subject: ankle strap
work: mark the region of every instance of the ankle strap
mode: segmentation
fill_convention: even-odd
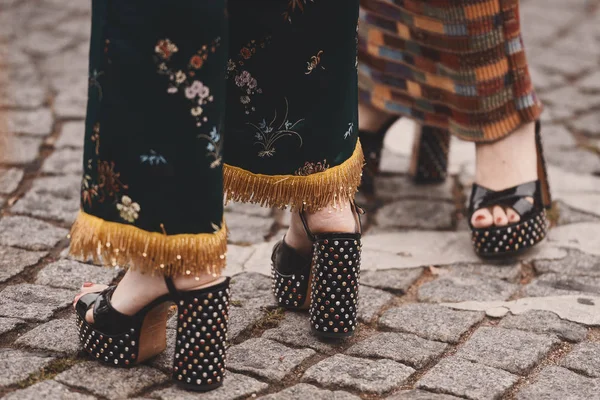
[[[174,299],[179,299],[181,296],[180,292],[177,290],[175,286],[171,277],[169,277],[165,276],[165,282],[169,292]]]
[[[358,233],[362,234],[363,229],[361,215],[365,214],[364,209],[357,204],[355,200],[352,200],[350,204],[356,221],[356,225]],[[313,242],[316,241],[316,237],[309,228],[306,216],[306,212],[303,208],[299,213],[300,217],[309,240]]]

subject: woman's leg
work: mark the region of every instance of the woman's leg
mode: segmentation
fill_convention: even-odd
[[[227,38],[228,32],[224,0],[172,3],[165,1],[148,2],[137,0],[127,2],[95,0],[93,4],[93,27],[90,57],[90,86],[85,138],[84,177],[82,188],[82,210],[72,230],[71,254],[84,259],[94,258],[98,262],[130,268],[110,299],[115,309],[130,316],[167,291],[163,275],[172,276],[177,288],[183,290],[200,287],[217,279],[225,263],[226,233],[223,223],[221,139],[226,97],[224,73],[228,54]],[[82,294],[103,289],[100,285],[83,287]],[[90,310],[86,318],[91,322],[93,318]]]

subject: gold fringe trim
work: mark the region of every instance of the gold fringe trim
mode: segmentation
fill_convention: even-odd
[[[146,273],[157,274],[169,276],[184,275],[197,276],[201,274],[219,275],[226,263],[227,235],[227,229],[224,223],[219,231],[213,233],[167,235],[143,230],[133,226],[114,222],[109,222],[81,211],[80,212],[70,232],[70,254],[78,259],[86,261],[92,259],[96,263],[108,266],[119,266],[139,270]]]
[[[224,191],[226,201],[253,203],[266,207],[289,208],[294,211],[304,208],[308,211],[316,211],[330,205],[337,207],[344,207],[348,201],[353,200],[361,181],[362,170],[364,165],[364,157],[361,145],[358,141],[355,150],[351,157],[340,165],[331,168],[325,171],[306,176],[284,175],[269,175],[255,174],[241,168],[228,165],[224,165]]]

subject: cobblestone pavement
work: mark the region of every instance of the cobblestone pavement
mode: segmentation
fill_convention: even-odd
[[[9,399],[106,399],[129,398],[178,399],[198,398],[215,399],[381,399],[600,399],[600,0],[523,0],[522,17],[535,82],[546,105],[544,132],[555,199],[554,226],[546,243],[535,252],[503,265],[482,263],[471,251],[464,213],[465,197],[473,178],[473,145],[453,141],[450,179],[443,185],[416,188],[406,177],[410,137],[401,131],[411,128],[403,121],[388,140],[378,202],[369,206],[361,292],[361,328],[356,338],[342,344],[321,342],[310,336],[305,315],[280,311],[273,306],[268,275],[270,249],[289,219],[287,214],[245,205],[229,206],[226,216],[232,229],[229,274],[234,276],[229,373],[225,387],[206,395],[189,394],[172,387],[166,374],[172,355],[168,351],[141,367],[126,371],[104,368],[88,360],[80,351],[69,301],[83,280],[110,283],[123,271],[80,264],[66,258],[67,230],[78,209],[83,125],[88,77],[86,56],[89,25],[89,0],[0,0],[0,109],[6,118],[0,129],[10,135],[0,166],[0,396]],[[169,342],[173,341],[174,323],[169,321]]]

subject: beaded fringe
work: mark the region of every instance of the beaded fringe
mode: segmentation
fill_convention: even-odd
[[[360,143],[358,141],[355,150],[351,157],[342,164],[317,173],[306,176],[284,175],[268,175],[256,174],[240,168],[229,165],[224,165],[224,190],[226,201],[232,201],[259,204],[264,207],[273,207],[295,211],[303,208],[309,211],[316,211],[330,204],[336,207],[344,207],[348,201],[353,200],[361,181],[364,157]]]
[[[168,276],[209,274],[218,275],[225,266],[226,262],[227,236],[227,229],[224,223],[219,231],[212,233],[165,235],[160,233],[145,231],[134,226],[113,222],[109,222],[81,211],[80,212],[70,232],[70,254],[78,259],[86,261],[92,259],[95,263],[107,266],[119,266],[139,270],[145,273],[164,275]]]

